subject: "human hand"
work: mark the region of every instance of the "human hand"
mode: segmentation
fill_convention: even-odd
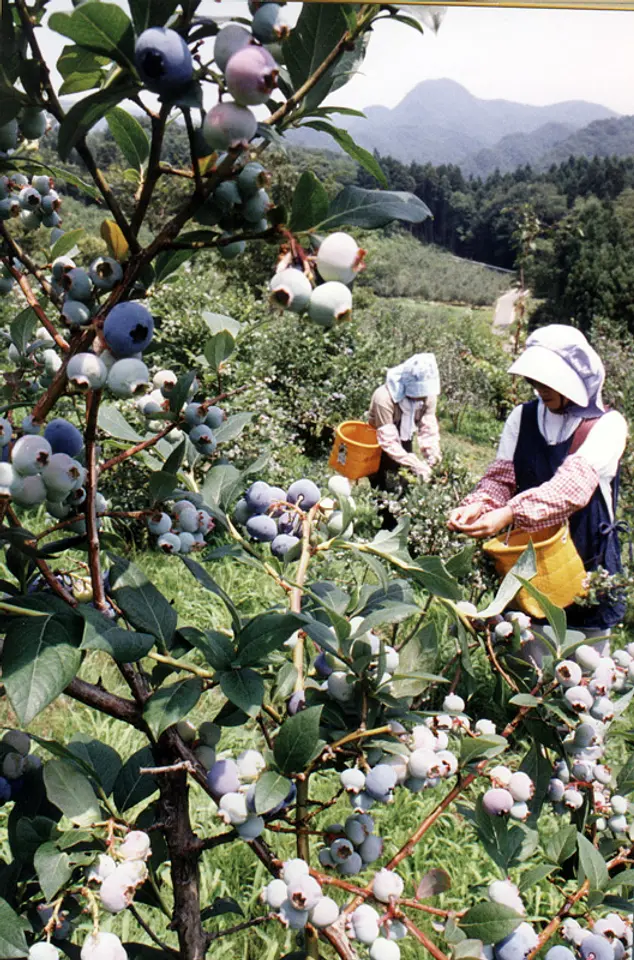
[[[506,506],[488,512],[476,519],[468,525],[464,525],[460,528],[462,532],[476,539],[490,537],[496,534],[505,527],[512,523],[513,519],[513,514],[512,509]]]
[[[484,504],[480,502],[476,502],[463,506],[459,506],[452,511],[449,516],[447,525],[450,529],[462,532],[466,526],[470,525],[474,522],[485,512],[486,508]]]

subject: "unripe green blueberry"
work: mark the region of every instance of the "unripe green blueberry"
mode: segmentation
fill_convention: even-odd
[[[26,140],[35,140],[39,139],[45,134],[47,126],[46,116],[44,112],[36,107],[25,107],[19,119],[19,123],[20,129]]]
[[[265,169],[259,162],[254,161],[246,164],[239,173],[236,182],[243,200],[247,200],[258,193],[261,188],[266,188],[270,182],[271,178],[269,173]]]
[[[16,149],[18,136],[18,127],[17,120],[13,119],[0,127],[0,151],[6,152],[7,151]]]
[[[235,206],[240,204],[242,199],[235,180],[225,180],[220,183],[213,192],[213,202],[220,212],[224,215],[230,214]]]
[[[40,217],[36,211],[26,210],[23,209],[20,214],[20,221],[25,230],[29,231],[39,229],[41,222]]]
[[[96,289],[103,290],[110,290],[123,278],[123,270],[121,266],[117,261],[110,257],[99,257],[91,263],[89,270],[89,276]]]
[[[93,353],[77,353],[69,361],[67,367],[67,374],[69,382],[78,389],[82,391],[101,389],[106,383],[108,376],[108,371],[102,360]]]
[[[272,202],[266,190],[261,189],[246,201],[242,208],[242,213],[245,219],[251,224],[259,223],[263,218],[266,219],[266,215],[272,206]]]
[[[336,322],[350,319],[352,306],[352,295],[348,287],[337,281],[329,281],[317,287],[312,291],[308,307],[309,316],[312,321],[327,328],[331,326]]]

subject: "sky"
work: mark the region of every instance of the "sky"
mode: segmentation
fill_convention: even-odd
[[[465,86],[473,95],[486,99],[500,98],[540,105],[578,98],[602,104],[622,114],[634,114],[634,11],[554,10],[462,7],[449,9],[437,35],[426,29],[425,35],[396,22],[377,23],[361,73],[333,97],[337,104],[358,108],[376,104],[395,106],[413,86],[426,79],[449,78]],[[247,13],[243,0],[203,0],[199,11],[205,15],[229,17]],[[64,40],[48,36],[43,43],[45,57],[56,56]],[[48,10],[72,10],[70,0],[53,0]],[[290,18],[298,16],[300,3],[288,4]]]

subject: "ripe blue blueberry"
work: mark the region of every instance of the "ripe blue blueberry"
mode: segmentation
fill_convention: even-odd
[[[277,537],[278,533],[277,526],[274,519],[265,515],[256,515],[251,517],[247,520],[246,527],[247,533],[255,540],[261,542],[271,542]]]
[[[57,453],[51,455],[49,462],[42,472],[42,478],[46,486],[49,500],[61,500],[69,494],[81,484],[85,472],[83,466],[65,453]]]
[[[22,506],[27,507],[33,506],[42,503],[46,500],[46,488],[40,474],[25,476],[15,472],[10,488],[10,495],[16,503]]]
[[[65,321],[70,327],[85,326],[90,322],[91,316],[91,309],[87,304],[78,300],[68,299],[63,303],[62,316]]]
[[[158,537],[157,544],[158,548],[163,552],[169,554],[179,553],[180,551],[181,542],[179,536],[171,533],[166,533]]]
[[[174,93],[191,82],[193,75],[193,60],[188,47],[184,40],[176,31],[162,27],[152,27],[141,34],[136,43],[135,50],[135,63],[142,81],[148,89],[160,94]]]
[[[374,799],[386,801],[396,784],[396,773],[393,767],[386,764],[378,764],[369,771],[366,776],[365,789]]]
[[[146,307],[135,301],[127,301],[116,305],[111,309],[106,318],[103,329],[104,337],[109,348],[117,357],[128,358],[146,349],[152,340],[154,329],[154,321],[152,315]]]
[[[44,431],[44,437],[49,443],[54,454],[60,453],[64,453],[71,457],[75,457],[81,450],[83,446],[83,437],[80,431],[73,424],[62,418],[54,418],[46,427]]]
[[[288,36],[289,28],[282,6],[276,3],[264,3],[256,11],[253,17],[252,26],[253,35],[263,44],[269,44]]]
[[[328,661],[327,656],[323,651],[315,659],[314,666],[317,673],[320,677],[327,678],[333,672],[333,668]]]
[[[534,947],[536,947],[538,942],[538,937],[534,929],[527,922],[522,922],[513,932],[494,946],[494,955],[497,960],[524,960]]]
[[[255,481],[245,493],[245,501],[251,513],[264,514],[273,501],[272,491],[270,485],[263,481]]]
[[[54,280],[60,281],[66,273],[75,268],[76,264],[71,258],[64,256],[60,256],[53,261],[51,270],[52,276]]]
[[[287,492],[287,499],[289,503],[298,505],[301,509],[306,511],[310,509],[320,500],[321,496],[320,490],[313,481],[304,478],[294,482],[289,488]]]
[[[213,429],[218,429],[224,420],[226,415],[222,409],[216,406],[212,406],[208,408],[204,421],[205,425]]]
[[[19,217],[22,208],[19,201],[16,197],[11,197],[0,200],[0,220],[7,220]]]
[[[5,418],[0,418],[0,447],[5,447],[11,440],[13,432],[13,429],[10,421]]]
[[[210,427],[203,424],[193,428],[189,434],[189,438],[199,452],[209,456],[216,450],[217,442]]]
[[[371,835],[366,837],[364,841],[358,846],[358,852],[362,859],[364,864],[372,863],[379,859],[383,852],[384,841],[381,837],[375,835]]]
[[[19,194],[19,200],[21,207],[25,210],[37,210],[40,206],[41,200],[41,196],[38,190],[33,187],[24,187]]]
[[[337,864],[337,869],[340,874],[346,876],[351,876],[360,872],[363,867],[363,862],[359,852],[354,851],[346,860]]]
[[[61,282],[63,288],[71,300],[86,302],[91,299],[93,291],[93,284],[88,272],[82,268],[75,267],[64,273]]]
[[[0,804],[3,804],[7,802],[11,799],[11,786],[8,780],[4,777],[0,776]]]
[[[285,558],[290,551],[300,543],[299,538],[295,536],[286,534],[278,534],[271,543],[271,551],[273,555],[279,559]]]

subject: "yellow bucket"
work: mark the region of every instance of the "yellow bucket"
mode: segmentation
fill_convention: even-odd
[[[372,475],[378,471],[381,459],[381,449],[377,441],[376,429],[368,424],[360,421],[347,421],[337,426],[334,442],[329,461],[329,466],[336,471],[351,480],[356,480],[362,477]]]
[[[508,573],[531,540],[535,551],[537,572],[530,583],[557,605],[565,608],[574,601],[575,597],[584,595],[583,582],[586,572],[572,538],[568,524],[565,524],[530,533],[522,530],[513,530],[508,537],[491,539],[483,544],[483,550],[493,558],[497,572],[502,576]],[[544,612],[538,602],[522,587],[512,603],[531,616],[543,618]]]

